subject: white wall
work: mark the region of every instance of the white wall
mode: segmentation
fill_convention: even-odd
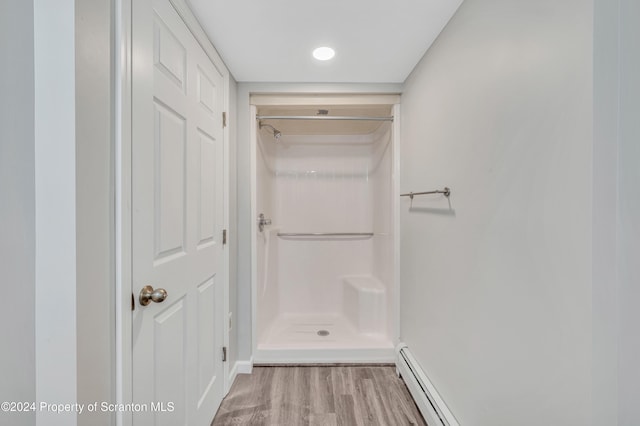
[[[77,382],[76,241],[75,107],[75,0],[65,0],[54,3],[44,0],[34,0],[34,7],[35,131],[36,245],[36,291],[35,295],[36,329],[36,401],[75,402],[77,397]],[[39,425],[77,425],[76,413],[56,413],[48,410],[36,411],[36,420]]]
[[[370,190],[372,191],[372,199],[373,229],[374,235],[372,244],[373,254],[373,275],[381,281],[386,287],[386,308],[387,326],[386,333],[396,343],[397,326],[395,306],[397,289],[395,285],[394,256],[394,243],[395,239],[393,217],[394,204],[393,195],[393,154],[392,127],[388,126],[387,131],[381,134],[373,147],[374,151],[373,156],[374,164],[372,165]]]
[[[9,302],[2,323],[10,326],[5,335],[8,350],[2,351],[2,366],[9,369],[3,376],[3,400],[73,403],[78,395],[80,402],[111,399],[111,330],[113,324],[111,251],[112,229],[109,222],[112,212],[110,111],[111,3],[107,0],[82,3],[76,11],[74,1],[52,4],[40,2],[3,3],[1,19],[3,57],[11,58],[12,67],[3,67],[3,108],[0,117],[2,121],[2,174],[3,196],[2,223],[12,225],[3,229],[2,242],[11,245],[1,251],[7,267],[5,297]],[[35,424],[37,415],[38,424],[76,424],[75,413],[59,414],[45,410],[34,413],[21,413],[10,420],[11,424]],[[94,424],[96,419],[80,418],[80,424]]]
[[[76,228],[77,330],[78,345],[77,350],[78,402],[88,404],[98,401],[114,402],[115,309],[114,222],[114,162],[112,120],[113,113],[112,90],[112,33],[111,0],[83,0],[75,4],[75,36],[76,140],[75,144],[76,198]],[[114,413],[85,410],[78,418],[78,425],[111,424],[115,418]]]
[[[592,115],[592,80],[593,4],[589,1],[466,0],[406,83],[402,101],[401,191],[423,191],[449,186],[453,191],[449,202],[443,197],[422,197],[401,203],[401,335],[462,425],[589,425],[591,405]]]
[[[640,113],[640,58],[637,47],[640,24],[640,8],[637,2],[626,0],[596,0],[594,22],[594,104],[593,271],[593,401],[593,425],[605,424],[630,426],[640,424],[640,408],[635,400],[640,391],[637,361],[640,357],[640,340],[636,329],[640,320],[637,301],[639,297],[637,285],[639,279],[636,267],[640,253],[638,242],[640,235],[640,178],[638,166],[640,162],[639,138],[640,128],[637,118]]]
[[[275,157],[275,146],[270,140],[266,141],[261,131],[257,133],[256,154],[256,211],[265,215],[265,219],[272,219],[272,225],[264,227],[262,232],[258,232],[256,236],[256,256],[258,275],[257,297],[261,300],[256,306],[256,332],[259,339],[278,313],[279,307],[279,281],[277,277],[277,236],[276,238],[278,219],[274,211]]]
[[[597,402],[592,409],[592,425],[618,424],[618,309],[617,249],[618,158],[619,106],[619,0],[594,0],[594,127],[593,150],[593,250],[592,304],[593,400]]]
[[[274,200],[275,196],[274,191],[275,169],[275,146],[271,143],[266,143],[262,135],[258,131],[256,147],[256,206],[258,214],[263,213],[266,219],[272,219],[274,216]]]
[[[640,259],[640,60],[638,45],[640,38],[640,3],[636,0],[620,0],[620,107],[618,193],[618,225],[619,309],[620,313],[619,340],[619,425],[629,426],[640,424],[640,406],[637,399],[640,394],[640,337],[638,327],[640,323],[640,273],[638,267]]]
[[[275,209],[278,227],[286,233],[346,232],[366,233],[373,231],[373,191],[369,173],[373,166],[372,146],[373,140],[372,136],[316,135],[297,136],[285,134],[277,145],[276,164]],[[371,275],[373,270],[373,238],[322,239],[316,238],[278,238],[278,260],[279,296],[281,313],[325,313],[343,312],[343,283],[341,277],[345,275]]]
[[[11,0],[0,2],[0,55],[3,59],[3,65],[0,69],[0,208],[0,270],[3,307],[0,311],[0,328],[3,338],[0,353],[0,376],[2,380],[0,387],[0,401],[35,401],[35,310],[33,302],[35,294],[35,210],[34,127],[34,30],[33,2],[21,0]],[[19,426],[35,424],[35,413],[0,413],[0,423]]]

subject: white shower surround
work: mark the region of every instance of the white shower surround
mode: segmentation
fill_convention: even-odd
[[[394,358],[394,345],[397,341],[397,295],[394,209],[396,198],[394,182],[394,126],[388,122],[370,135],[291,135],[284,132],[277,144],[266,132],[256,131],[255,196],[256,214],[262,213],[274,222],[261,233],[255,231],[256,276],[254,280],[254,319],[254,363],[376,362],[392,362]],[[277,237],[278,233],[337,232],[374,232],[374,237],[322,238]],[[318,330],[329,330],[329,336],[318,336]]]

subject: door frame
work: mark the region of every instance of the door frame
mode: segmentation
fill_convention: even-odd
[[[132,351],[132,321],[131,298],[135,291],[132,280],[132,175],[131,171],[132,161],[131,155],[132,141],[132,73],[132,0],[115,0],[113,12],[113,63],[114,145],[115,231],[114,241],[115,249],[115,315],[114,402],[118,404],[129,404],[133,402],[132,370],[133,366]],[[230,108],[230,74],[224,63],[184,0],[168,0],[178,13],[186,26],[212,62],[224,78],[223,109],[228,115]],[[230,218],[229,192],[230,188],[229,139],[231,127],[227,124],[223,129],[223,201],[225,205],[223,217],[223,228],[229,230]],[[223,287],[223,345],[229,348],[229,329],[227,321],[230,309],[229,302],[230,245],[228,242],[223,249],[222,283]],[[133,413],[115,412],[116,425],[129,426],[133,424]],[[230,389],[229,362],[224,362],[223,367],[224,395]]]

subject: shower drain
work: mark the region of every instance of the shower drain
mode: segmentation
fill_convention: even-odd
[[[320,330],[316,333],[320,336],[324,337],[329,335],[331,333],[327,330]]]

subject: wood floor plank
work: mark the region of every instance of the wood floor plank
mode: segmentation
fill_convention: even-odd
[[[353,395],[354,403],[354,411],[358,424],[365,426],[376,426],[377,424],[374,413],[370,411],[367,403],[364,397],[366,392],[365,388],[365,384],[368,379],[365,370],[359,369],[353,372],[353,387],[354,391]]]
[[[309,367],[310,371],[310,376],[309,391],[311,398],[311,414],[334,414],[333,418],[335,419],[335,407],[333,395],[333,384],[331,371],[331,367]]]
[[[337,426],[337,421],[336,414],[334,413],[316,414],[314,413],[309,415],[309,426]]]
[[[362,421],[356,417],[354,404],[353,395],[347,394],[336,395],[336,417],[338,426],[362,426]]]
[[[339,366],[331,368],[331,374],[333,385],[333,393],[336,395],[344,395],[353,394],[355,391],[355,385],[353,381],[352,371],[352,367]]]
[[[412,425],[420,425],[425,423],[422,418],[417,412],[415,408],[415,403],[411,400],[406,386],[400,386],[396,383],[392,383],[391,379],[387,377],[387,383],[389,383],[388,393],[392,406],[396,406],[393,412],[399,424]]]
[[[252,375],[239,375],[218,411],[211,426],[241,425],[257,426],[377,426],[426,425],[402,380],[398,378],[393,366],[324,366],[254,367]]]
[[[381,395],[379,389],[376,388],[374,379],[368,379],[364,381],[362,389],[363,391],[362,399],[366,402],[366,408],[372,418],[372,424],[379,425],[391,425],[389,416],[386,412],[381,400]]]
[[[383,410],[387,417],[388,424],[392,425],[395,424],[403,424],[396,412],[397,410],[397,404],[395,404],[395,400],[389,396],[391,387],[394,386],[396,381],[399,381],[404,387],[404,383],[399,380],[395,373],[395,369],[391,370],[392,369],[386,370],[387,369],[379,371],[379,372],[373,377],[375,389],[385,389],[384,393],[380,395],[379,399]]]

